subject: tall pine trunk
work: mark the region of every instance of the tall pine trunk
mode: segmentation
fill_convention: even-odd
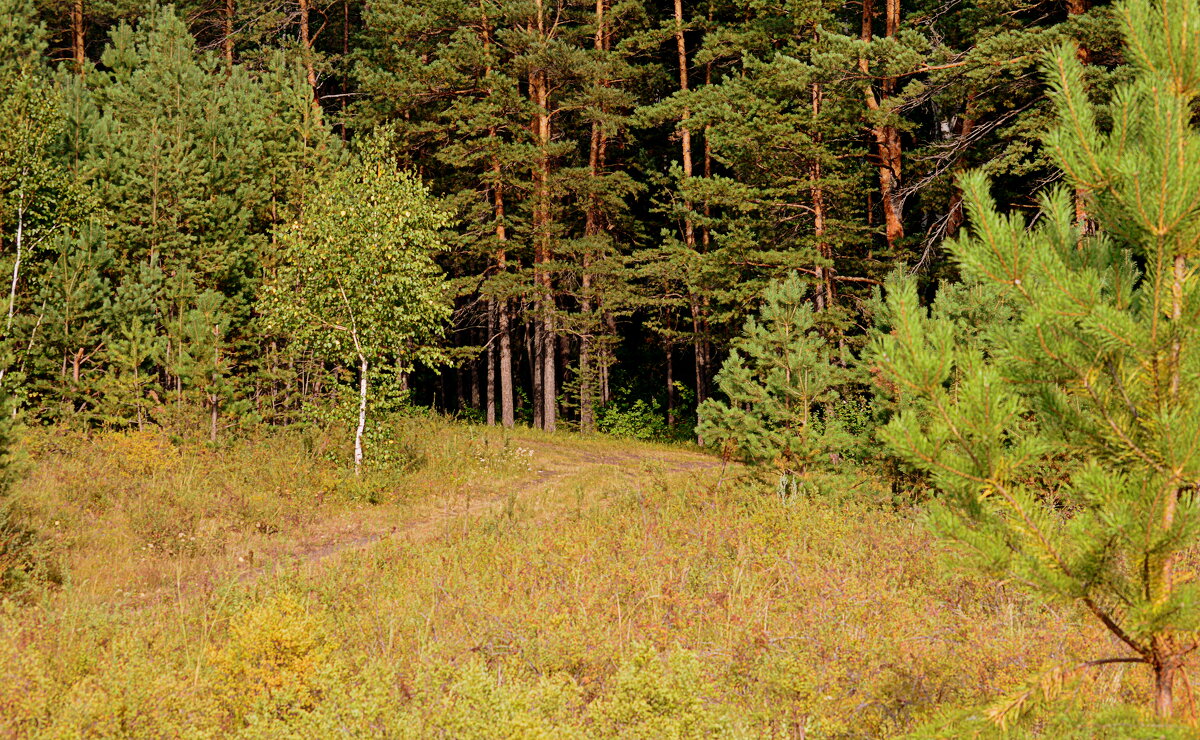
[[[499,351],[499,367],[498,371],[500,388],[501,422],[504,427],[509,428],[513,427],[515,422],[513,382],[513,363],[511,333],[511,322],[508,301],[503,299],[497,302],[497,321],[500,346]]]
[[[581,309],[587,321],[580,339],[579,374],[580,430],[585,432],[594,430],[595,420],[593,337],[592,313],[597,309],[592,294],[593,282],[591,245],[585,249],[583,256]],[[585,216],[585,235],[593,240],[599,237],[603,229],[603,214],[598,190],[606,159],[606,138],[601,121],[592,121],[589,154],[589,171],[592,187]],[[605,0],[597,0],[595,8],[595,25],[594,48],[598,56],[608,49],[605,28]],[[605,79],[600,85],[608,84]]]
[[[307,81],[311,88],[315,99],[317,95],[317,81],[312,53],[312,40],[310,34],[310,0],[299,0],[299,24],[302,58],[302,62],[306,72]]]
[[[540,379],[540,427],[548,432],[556,429],[556,401],[557,391],[553,285],[550,267],[552,247],[550,189],[551,160],[550,156],[551,130],[548,71],[542,67],[531,71],[529,81],[529,94],[534,107],[533,132],[539,150],[534,169],[533,231],[535,240],[534,277],[538,304],[535,317],[537,354],[535,376]],[[536,0],[536,30],[539,40],[546,40],[546,20],[543,0]]]
[[[814,234],[821,263],[816,270],[818,285],[816,300],[817,310],[828,310],[834,308],[832,249],[826,234],[826,215],[825,192],[819,151],[813,158],[811,166],[812,191],[811,195],[814,220]],[[811,86],[813,121],[813,127],[816,132],[815,143],[820,147],[823,143],[823,136],[820,132],[820,117],[823,100],[823,95],[820,83],[814,82]]]
[[[527,306],[524,333],[524,340],[529,366],[533,426],[539,429],[543,427],[543,396],[541,391],[543,375],[542,370],[542,355],[541,326],[540,321],[535,317],[529,317],[529,309]]]
[[[899,132],[895,126],[877,121],[870,126],[879,175],[880,197],[883,208],[886,238],[889,248],[893,248],[904,235],[901,204],[899,198],[899,186],[901,178],[902,150]],[[882,110],[882,103],[894,93],[897,80],[893,77],[884,77],[880,84],[881,96],[877,96],[870,74],[869,61],[864,57],[859,60],[860,70],[865,77],[864,92],[867,107],[872,113],[879,114]],[[885,35],[891,38],[899,32],[900,0],[886,0]],[[873,23],[875,15],[874,0],[863,0],[861,35],[862,41],[869,42],[873,39]]]
[[[513,362],[510,312],[507,298],[493,299],[492,312],[495,323],[493,335],[499,344],[498,355],[498,368],[489,363],[489,374],[494,373],[499,375],[499,397],[501,425],[510,429],[515,422],[513,386]],[[497,243],[495,258],[497,274],[507,273],[507,237],[505,192],[501,160],[495,148],[498,144],[498,132],[494,126],[489,131],[489,140],[493,148],[491,162],[493,181],[493,211],[495,235]],[[485,53],[491,53],[492,35],[484,0],[480,0],[480,11],[482,38]],[[490,86],[492,71],[490,60],[484,71],[484,78],[489,81],[488,96],[493,95],[494,91]],[[494,418],[494,401],[489,401],[489,418]],[[495,393],[495,379],[489,379],[489,388]]]
[[[693,346],[697,405],[706,398],[708,370],[707,365],[707,353],[704,340],[705,317],[700,299],[695,288],[689,279],[688,293],[693,329]],[[679,90],[686,94],[689,89],[689,77],[682,0],[674,0],[675,37],[678,62]],[[686,105],[682,111],[680,129],[682,164],[686,187],[690,187],[694,171],[691,131],[689,124],[690,110]],[[690,254],[696,251],[695,225],[692,215],[694,205],[689,196],[685,197],[683,230],[684,242]]]
[[[675,407],[676,395],[674,383],[674,355],[672,347],[669,344],[666,349],[666,420],[668,428],[673,428],[676,422]]]
[[[497,369],[497,352],[496,343],[498,338],[497,301],[490,299],[487,303],[487,341],[485,355],[486,366],[485,379],[485,416],[487,425],[494,426],[496,422],[496,411],[497,395],[496,391]]]
[[[77,73],[82,76],[85,72],[86,60],[84,18],[84,9],[83,0],[72,0],[70,16],[72,53]]]

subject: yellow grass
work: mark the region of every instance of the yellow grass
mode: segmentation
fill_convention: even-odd
[[[19,737],[673,737],[863,737],[996,735],[982,709],[1043,670],[1120,651],[1073,608],[1035,603],[1014,588],[958,572],[912,511],[885,506],[880,484],[852,469],[822,479],[820,495],[782,499],[696,450],[610,440],[495,430],[415,417],[395,422],[391,466],[357,482],[326,455],[344,440],[310,432],[263,435],[215,449],[137,433],[59,439],[43,433],[27,441],[33,461],[16,490],[64,576],[62,586],[33,587],[0,607],[0,735]],[[1094,672],[1017,730],[1029,734],[1127,737],[1144,717],[1121,708],[1143,691],[1145,676],[1119,666]]]

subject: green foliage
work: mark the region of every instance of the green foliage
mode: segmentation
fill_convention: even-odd
[[[1020,216],[999,214],[981,174],[963,178],[972,225],[971,235],[949,245],[968,281],[999,292],[1014,316],[985,326],[977,339],[967,341],[949,312],[920,309],[913,280],[891,280],[887,300],[893,334],[877,337],[871,353],[902,401],[902,410],[881,433],[894,452],[928,473],[944,495],[930,516],[937,529],[960,542],[990,572],[1026,583],[1043,593],[1079,603],[1106,626],[1127,650],[1125,655],[1154,669],[1158,713],[1169,714],[1177,661],[1197,640],[1200,589],[1186,566],[1200,541],[1200,517],[1191,490],[1200,476],[1199,363],[1194,263],[1200,230],[1195,204],[1200,198],[1200,133],[1192,126],[1192,108],[1200,90],[1200,58],[1185,40],[1200,17],[1195,0],[1131,0],[1118,9],[1137,74],[1114,92],[1111,129],[1103,133],[1083,84],[1083,70],[1071,47],[1055,49],[1044,66],[1060,121],[1046,141],[1102,229],[1098,234],[1081,234],[1069,192],[1061,188],[1041,198],[1041,217],[1031,229]]]
[[[665,440],[672,434],[666,423],[663,411],[657,401],[649,402],[640,398],[630,400],[617,399],[597,409],[596,425],[597,431],[617,437],[645,440]]]
[[[357,162],[311,189],[303,218],[284,227],[278,235],[283,256],[275,278],[264,289],[263,307],[268,326],[334,362],[353,363],[362,359],[372,363],[391,358],[400,370],[411,370],[415,362],[437,362],[442,356],[428,343],[440,333],[449,314],[448,295],[433,257],[443,247],[439,231],[447,225],[447,217],[431,200],[425,187],[410,173],[397,170],[387,153],[373,144]]]
[[[234,617],[230,624],[228,641],[211,657],[224,695],[220,699],[235,722],[252,724],[266,720],[285,720],[314,707],[320,700],[320,684],[330,678],[327,674],[334,669],[329,658],[334,647],[329,641],[319,616],[311,614],[306,606],[293,595],[282,592],[250,608]]]
[[[698,434],[710,444],[735,450],[742,459],[757,464],[770,464],[786,476],[803,475],[821,456],[840,447],[831,410],[839,397],[839,389],[849,381],[849,373],[835,363],[836,354],[819,330],[802,281],[794,275],[783,281],[774,283],[768,288],[759,317],[750,319],[717,377],[717,384],[728,401],[706,400],[699,409]]]
[[[498,682],[482,661],[474,660],[462,668],[436,672],[428,678],[442,678],[440,682],[423,687],[428,694],[417,698],[418,707],[428,716],[419,726],[424,736],[439,735],[467,740],[485,740],[498,737],[510,738],[555,739],[582,738],[584,734],[569,726],[572,710],[577,711],[582,702],[578,686],[568,676],[560,674],[544,676],[533,682]]]
[[[695,655],[683,650],[672,651],[666,661],[647,645],[634,645],[630,656],[616,673],[609,697],[593,708],[598,728],[607,737],[647,740],[654,738],[668,738],[675,740],[698,737],[729,737],[732,733],[726,720],[705,702],[706,685],[700,671],[700,664]]]

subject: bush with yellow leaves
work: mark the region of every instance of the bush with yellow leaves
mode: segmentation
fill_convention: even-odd
[[[277,595],[235,617],[230,624],[229,641],[213,655],[213,663],[217,672],[216,690],[222,705],[233,720],[250,724],[289,717],[313,709],[321,699],[321,685],[327,685],[341,669],[331,658],[332,649],[322,616],[310,612],[298,598],[286,592]]]

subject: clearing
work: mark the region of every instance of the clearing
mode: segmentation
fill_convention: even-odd
[[[31,462],[14,492],[34,530],[37,561],[52,564],[0,609],[0,735],[19,737],[637,737],[864,737],[993,735],[982,708],[1061,664],[1114,654],[1112,642],[1069,607],[1039,604],[1009,586],[960,573],[920,522],[920,512],[854,465],[818,478],[814,495],[781,496],[718,459],[688,448],[456,424],[433,416],[391,421],[374,443],[378,471],[357,481],[344,470],[344,438],[292,431],[232,441],[216,449],[158,432],[74,436],[41,432],[24,441]],[[1141,695],[1146,677],[1119,664],[1090,674],[1029,726],[1047,736],[1130,736],[1118,701]]]

